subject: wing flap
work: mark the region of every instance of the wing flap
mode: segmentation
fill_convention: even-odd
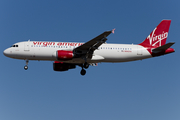
[[[93,55],[91,60],[103,60],[104,58],[104,57],[97,55],[94,56]]]

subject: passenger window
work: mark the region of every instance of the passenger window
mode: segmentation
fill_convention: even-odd
[[[15,45],[15,47],[18,47],[18,45]]]

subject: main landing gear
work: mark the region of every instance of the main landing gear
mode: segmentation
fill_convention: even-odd
[[[29,60],[26,60],[26,65],[24,67],[25,70],[29,69],[28,68],[28,64]]]
[[[81,72],[80,72],[83,77],[86,74],[86,70],[85,69],[87,69],[89,67],[89,64],[86,62],[84,64],[83,63],[81,67],[82,67],[82,69]],[[84,69],[84,68],[86,68]]]
[[[86,73],[86,70],[82,68],[81,72],[80,72],[83,77]]]

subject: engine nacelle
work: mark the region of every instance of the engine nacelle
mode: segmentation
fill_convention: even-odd
[[[70,69],[75,69],[76,67],[76,65],[72,64],[65,63],[56,61],[54,61],[53,66],[54,71],[66,71]]]
[[[58,60],[71,60],[73,57],[74,56],[73,51],[57,50],[59,51],[56,52],[56,56]]]

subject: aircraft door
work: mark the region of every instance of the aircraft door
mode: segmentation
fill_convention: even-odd
[[[28,41],[29,42],[25,42],[24,45],[24,51],[29,51],[30,49],[30,42]]]

